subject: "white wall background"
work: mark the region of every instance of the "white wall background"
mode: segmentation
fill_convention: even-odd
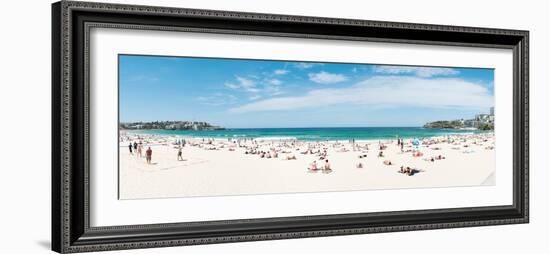
[[[119,0],[114,2],[256,12],[410,22],[501,28],[524,29],[531,31],[531,105],[531,224],[379,234],[255,242],[126,251],[121,253],[278,253],[304,252],[327,253],[351,252],[398,253],[449,253],[544,252],[547,226],[550,226],[550,186],[547,182],[550,177],[548,165],[544,160],[550,135],[545,133],[550,127],[545,110],[550,104],[548,100],[550,79],[544,72],[550,65],[550,32],[545,23],[549,22],[548,11],[545,1],[486,1],[466,0],[445,2],[434,0],[397,1],[393,0],[367,2],[347,0],[330,1],[280,0],[275,1],[217,0],[190,0],[186,1],[152,0]],[[50,23],[50,1],[5,1],[2,6],[0,52],[1,69],[0,82],[0,110],[1,114],[0,133],[0,234],[2,241],[0,253],[48,253],[50,241]]]

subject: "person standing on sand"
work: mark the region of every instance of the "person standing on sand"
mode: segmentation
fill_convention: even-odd
[[[180,145],[178,148],[177,160],[179,161],[183,161],[182,152],[182,148]]]
[[[152,155],[152,151],[151,147],[148,147],[147,151],[146,149],[146,160],[148,164],[151,164]]]
[[[133,151],[132,146],[133,148],[131,141],[129,145],[128,148],[129,146],[129,151],[131,155],[133,155]]]

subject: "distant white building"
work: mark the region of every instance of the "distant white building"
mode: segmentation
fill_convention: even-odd
[[[476,122],[477,123],[474,119],[470,119],[468,120],[464,120],[463,125],[465,126],[463,127],[469,128],[473,128],[477,127],[477,126]]]
[[[458,121],[463,128],[478,128],[482,127],[486,128],[488,124],[491,129],[494,124],[495,117],[494,114],[494,107],[490,107],[489,112],[489,114],[481,113],[483,114],[478,114],[472,119],[458,119],[453,121]]]
[[[490,116],[491,115],[485,114],[479,114],[475,116],[475,120],[482,123],[486,123],[489,122]]]

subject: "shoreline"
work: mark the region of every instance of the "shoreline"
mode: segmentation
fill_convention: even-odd
[[[267,135],[261,136],[232,135],[218,136],[212,136],[206,135],[202,136],[198,135],[191,135],[175,133],[153,133],[156,131],[162,131],[171,132],[175,130],[154,129],[156,130],[119,130],[119,136],[129,134],[148,136],[153,136],[189,139],[203,139],[226,140],[248,140],[285,141],[292,140],[308,142],[319,142],[334,141],[345,142],[353,139],[358,142],[367,142],[383,140],[410,139],[418,138],[420,140],[429,138],[433,138],[472,135],[494,135],[494,131],[489,131],[465,129],[433,129],[436,130],[441,130],[450,131],[447,133],[443,133],[418,137],[411,135],[397,135],[389,137],[388,136],[367,138],[365,137],[354,137],[352,136],[341,139],[334,139],[333,137],[321,138],[307,138],[292,136],[271,136]],[[263,128],[259,129],[255,128],[227,129],[225,130],[250,130],[273,129],[282,129],[280,128]],[[397,128],[407,128],[430,129],[432,128],[414,127],[394,127]],[[213,131],[190,131],[188,132],[198,133],[211,132]],[[393,127],[372,127],[375,128],[395,128]],[[452,132],[452,130],[461,131],[459,132]],[[302,128],[290,128],[293,129],[304,129]],[[326,127],[327,130],[333,127]],[[365,128],[363,127],[355,127],[358,128]],[[325,127],[320,127],[321,129]]]

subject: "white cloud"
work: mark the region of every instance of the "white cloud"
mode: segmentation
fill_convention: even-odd
[[[237,83],[225,83],[225,86],[231,89],[242,89],[248,92],[252,92],[255,93],[260,91],[261,90],[256,87],[256,83],[254,80],[238,76],[236,76]]]
[[[254,96],[250,96],[249,99],[252,100],[256,100],[261,98],[263,96],[257,95],[252,95]]]
[[[255,87],[255,82],[253,80],[245,78],[238,76],[236,76],[236,78],[239,82],[241,86],[241,87],[246,88],[251,88]]]
[[[278,85],[282,84],[282,81],[277,79],[269,79],[271,80],[266,80],[268,84],[273,85]]]
[[[232,89],[238,89],[241,87],[237,84],[231,83],[225,83],[225,85],[224,83],[225,87]]]
[[[242,113],[260,111],[281,111],[349,104],[354,105],[385,106],[406,106],[440,108],[450,107],[457,108],[467,108],[484,109],[494,105],[494,99],[489,90],[482,85],[454,78],[439,78],[429,79],[416,77],[394,76],[375,76],[347,88],[335,89],[319,89],[313,90],[301,96],[281,97],[262,100],[232,108],[228,111],[235,113]]]
[[[288,73],[290,71],[283,69],[278,69],[273,72],[275,75],[284,75]]]
[[[308,74],[310,80],[316,83],[325,84],[329,84],[341,82],[345,81],[348,79],[345,75],[329,73],[324,71],[322,71],[318,73],[312,73]]]
[[[412,74],[421,77],[444,76],[454,75],[459,74],[459,71],[451,68],[427,67],[423,67],[401,66],[376,66],[372,68],[375,73],[394,74]]]
[[[279,95],[285,93],[279,88],[281,87],[275,86],[269,86],[264,89],[264,91],[265,93],[271,96]]]
[[[262,80],[252,77],[248,74],[247,78],[240,76],[235,76],[236,81],[232,82],[228,82],[223,85],[228,88],[234,90],[247,92],[253,95],[249,96],[249,100],[256,100],[260,98],[278,95],[284,93],[279,86],[283,83],[281,80],[273,78],[266,78]]]

